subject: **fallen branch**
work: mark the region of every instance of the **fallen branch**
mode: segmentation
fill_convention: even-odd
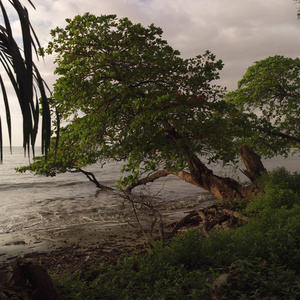
[[[229,218],[230,217],[226,215],[222,215],[209,222],[208,226],[209,230],[213,229],[215,226],[219,224],[220,225],[224,222],[228,220]]]
[[[183,226],[193,217],[198,215],[199,214],[195,211],[190,212],[189,214],[179,221],[178,221],[170,234],[170,237],[172,237],[177,233],[179,229]]]
[[[239,219],[245,222],[249,222],[249,218],[235,211],[229,209],[221,207],[223,206],[218,207],[217,205],[212,205],[212,206],[198,210],[193,211],[189,212],[186,216],[176,223],[171,233],[170,232],[170,237],[173,237],[178,231],[181,227],[188,226],[192,223],[194,227],[196,222],[197,228],[201,228],[205,235],[209,237],[209,232],[217,225],[221,225],[232,218],[234,218],[233,220]],[[198,220],[200,216],[200,221]],[[193,222],[190,221],[192,221],[193,218]],[[194,217],[199,217],[197,218]]]
[[[228,215],[233,216],[238,219],[245,221],[245,222],[249,222],[249,218],[243,215],[238,213],[238,212],[227,209],[223,209],[223,212]]]

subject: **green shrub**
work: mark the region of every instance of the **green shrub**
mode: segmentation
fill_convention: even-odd
[[[223,231],[219,230],[215,232],[208,238],[203,241],[201,250],[198,252],[202,259],[214,267],[219,267],[223,265],[227,265],[236,260],[248,258],[253,259],[257,258],[271,261],[280,265],[283,264],[294,270],[300,271],[300,206],[298,205],[293,208],[288,210],[283,208],[275,210],[273,209],[266,209],[252,219],[250,223],[244,226],[238,228],[232,231]]]
[[[183,265],[189,269],[194,269],[202,265],[203,263],[200,255],[202,247],[202,243],[204,236],[202,232],[198,230],[191,230],[193,229],[187,231],[183,234],[179,234],[169,246],[169,257],[170,263],[177,265]]]
[[[255,213],[259,212],[265,208],[276,208],[285,207],[290,208],[296,204],[300,204],[300,174],[296,172],[292,173],[283,168],[277,168],[272,172],[268,173],[263,176],[258,184],[262,186],[264,193],[262,196],[253,198],[247,206],[245,210],[246,213]]]
[[[244,259],[236,261],[230,265],[230,267],[226,270],[227,278],[226,280],[219,288],[215,289],[221,299],[299,299],[300,295],[300,279],[294,271],[281,266],[274,265],[270,265],[266,262],[261,260],[253,260],[253,261]]]
[[[239,257],[254,257],[263,258],[268,260],[270,259],[279,263],[282,262],[292,268],[300,268],[298,267],[300,260],[299,252],[300,240],[300,206],[298,205],[293,208],[288,210],[283,208],[279,209],[265,209],[259,214],[252,219],[250,223],[243,227],[237,228],[233,234],[233,238],[235,251]]]
[[[153,243],[147,254],[141,255],[124,256],[115,267],[104,263],[96,265],[87,272],[83,274],[79,272],[73,275],[58,279],[58,283],[67,299],[209,299],[212,292],[216,293],[220,299],[300,299],[300,184],[300,174],[291,174],[283,169],[278,169],[263,178],[262,182],[265,192],[261,197],[257,197],[249,203],[245,210],[252,215],[250,222],[233,230],[215,230],[209,237],[205,237],[198,229],[189,230],[183,234],[177,236],[172,242],[167,244],[160,242]],[[218,286],[214,285],[215,280],[222,274],[226,274],[226,279]]]
[[[207,278],[207,272],[200,269],[189,271],[182,265],[170,264],[159,259],[159,254],[152,252],[143,256],[129,256],[122,258],[118,266],[106,265],[95,265],[92,270],[84,274],[79,272],[75,275],[67,275],[62,278],[56,279],[62,293],[68,299],[140,299],[205,299],[208,297]],[[99,274],[94,274],[96,269]],[[160,245],[156,246],[160,249]],[[92,281],[87,280],[88,278]]]

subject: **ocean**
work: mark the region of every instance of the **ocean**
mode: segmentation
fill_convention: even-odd
[[[23,174],[15,172],[14,168],[20,166],[27,165],[29,161],[28,157],[24,157],[23,148],[14,147],[11,155],[7,146],[4,150],[4,160],[0,167],[0,234],[36,229],[50,229],[89,223],[101,223],[106,224],[124,222],[128,216],[127,212],[129,208],[120,191],[110,192],[101,191],[81,173],[70,173],[60,174],[55,177],[46,177],[27,172]],[[175,176],[168,176],[135,191],[136,194],[142,196],[165,212],[172,213],[181,210],[189,210],[196,207],[202,207],[215,200],[212,196],[204,190],[182,181]],[[120,163],[111,162],[101,169],[98,165],[89,166],[87,170],[93,172],[101,184],[113,186],[115,181],[120,177],[119,171],[121,167]],[[263,161],[268,170],[283,166],[291,172],[300,171],[300,158],[299,153],[285,159],[279,156],[268,160]],[[232,176],[242,181],[246,180],[241,173],[236,171],[232,168],[226,168],[226,170],[217,164],[214,168],[214,172],[221,175]]]

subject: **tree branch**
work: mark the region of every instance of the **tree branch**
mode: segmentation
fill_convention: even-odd
[[[270,136],[274,136],[279,137],[290,140],[295,142],[300,143],[300,138],[295,137],[284,133],[271,131],[272,130],[266,130],[265,132],[269,134]]]
[[[140,185],[144,185],[150,182],[153,182],[158,179],[172,174],[178,177],[186,182],[197,186],[202,188],[204,187],[197,183],[194,179],[190,173],[183,170],[177,172],[171,171],[168,167],[164,169],[156,172],[152,174],[133,183],[125,189],[125,192],[131,192],[135,187]]]
[[[146,177],[141,179],[136,182],[135,182],[128,186],[125,190],[127,192],[131,192],[133,188],[140,185],[144,185],[150,182],[153,182],[158,179],[162,177],[165,177],[171,174],[175,174],[172,172],[167,168],[160,171],[158,171]]]
[[[86,171],[80,168],[77,170],[79,171],[85,175],[86,175],[88,179],[92,182],[99,188],[103,190],[114,190],[111,187],[105,186],[99,183],[93,173],[89,172]]]

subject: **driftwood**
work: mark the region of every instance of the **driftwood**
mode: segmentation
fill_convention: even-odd
[[[31,262],[27,262],[22,260],[18,260],[15,267],[11,280],[10,284],[14,290],[20,290],[23,299],[42,300],[62,300],[64,299],[58,291],[55,286],[51,278],[44,267],[38,264],[34,264]]]
[[[225,227],[230,227],[230,224],[235,227],[239,220],[244,223],[249,221],[249,218],[235,211],[223,207],[221,206],[213,205],[199,210],[190,211],[183,219],[168,226],[173,228],[169,236],[169,237],[173,237],[181,228],[186,227],[194,227],[198,228],[202,230],[205,236],[209,236],[211,230],[218,225]]]

